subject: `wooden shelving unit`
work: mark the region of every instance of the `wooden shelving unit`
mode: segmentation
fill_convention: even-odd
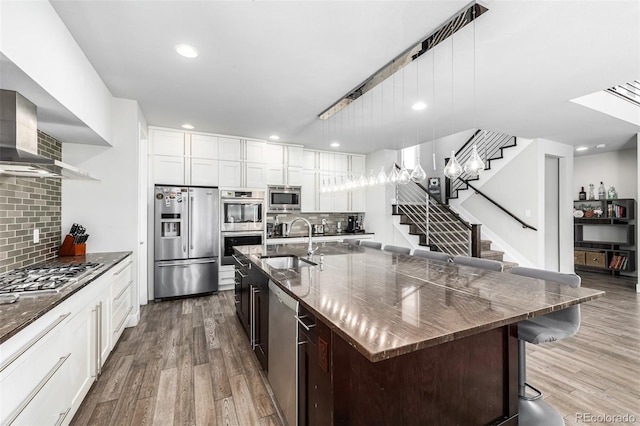
[[[574,200],[574,210],[591,211],[583,217],[574,217],[574,263],[576,269],[599,271],[617,275],[621,272],[635,272],[636,259],[635,236],[635,199],[606,199],[604,200]]]

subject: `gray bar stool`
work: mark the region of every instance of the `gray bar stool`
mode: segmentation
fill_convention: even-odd
[[[378,242],[371,241],[367,240],[361,240],[360,242],[360,246],[366,247],[379,250],[382,248],[382,243]]]
[[[441,252],[424,250],[420,249],[414,249],[413,256],[425,258],[435,260],[446,262],[450,262],[451,258],[448,254]]]
[[[495,260],[464,256],[455,256],[452,261],[457,264],[475,267],[494,271],[503,272],[503,266],[502,262]]]
[[[547,426],[564,425],[564,421],[561,415],[552,407],[541,399],[542,393],[537,389],[526,382],[526,349],[525,342],[536,344],[554,341],[573,336],[577,333],[580,323],[580,308],[576,305],[538,317],[518,322],[518,385],[519,409],[518,424],[527,426],[531,425],[543,425]],[[572,287],[579,287],[582,279],[577,275],[524,267],[516,267],[511,270],[512,274],[541,279]],[[530,397],[526,391],[527,386],[537,394]]]
[[[395,253],[400,254],[404,254],[409,255],[411,251],[411,249],[406,247],[391,245],[386,245],[383,250],[386,251]]]
[[[360,241],[359,239],[347,238],[345,239],[343,239],[343,243],[347,243],[347,244],[356,246],[360,245]]]

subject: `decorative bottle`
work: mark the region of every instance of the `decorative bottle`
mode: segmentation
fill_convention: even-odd
[[[583,186],[581,189],[579,193],[579,200],[586,200],[586,193]]]
[[[594,189],[594,184],[589,184],[589,194],[588,199],[591,200],[595,200]]]
[[[608,199],[617,199],[618,195],[616,190],[615,190],[614,186],[610,186],[610,187],[608,191]]]
[[[604,185],[602,181],[601,180],[600,185],[598,191],[598,199],[602,200],[605,199],[606,199],[606,190]]]

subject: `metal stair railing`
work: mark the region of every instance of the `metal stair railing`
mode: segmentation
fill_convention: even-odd
[[[425,243],[432,248],[454,256],[458,255],[480,257],[480,225],[467,223],[447,205],[442,202],[422,185],[413,181],[406,184],[396,184],[396,202],[397,212],[407,217],[410,221],[409,225],[413,225],[417,231],[425,236]]]
[[[468,141],[455,153],[457,161],[463,166],[471,156],[473,144],[477,145],[478,152],[485,164],[485,171],[490,169],[492,160],[503,158],[502,151],[503,149],[516,146],[517,142],[516,137],[487,130],[478,129]],[[449,179],[445,179],[446,193],[446,198],[457,198],[459,190],[469,189],[465,182],[479,179],[475,176],[472,176],[463,171],[459,179],[452,181]],[[449,161],[450,158],[445,158],[445,163]]]

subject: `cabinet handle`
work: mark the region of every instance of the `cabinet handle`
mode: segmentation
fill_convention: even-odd
[[[55,426],[59,426],[61,425],[68,414],[71,408],[70,406],[67,410],[59,414],[59,416],[58,420],[55,424]]]
[[[128,261],[123,267],[116,272],[113,273],[113,276],[117,276],[118,275],[122,272],[129,266],[133,263],[132,261]]]
[[[235,271],[237,271],[239,275],[243,278],[247,278],[248,275],[243,273],[242,272],[242,271],[238,269]]]
[[[245,267],[249,264],[247,264],[242,263],[242,261],[234,254],[232,254],[232,257],[238,262],[240,266]]]
[[[251,334],[250,338],[250,342],[252,350],[254,350],[256,345],[255,332],[255,294],[256,294],[254,286],[251,286],[250,303],[250,321],[251,327],[250,334]]]
[[[0,373],[4,370],[23,354],[28,350],[65,319],[72,313],[68,311],[68,313],[60,315],[57,319],[44,329],[28,342],[13,355],[3,363],[0,367]]]
[[[123,325],[124,325],[125,320],[127,319],[131,312],[133,308],[133,306],[131,306],[128,310],[127,312],[120,322],[120,323],[114,332],[114,334],[118,333]]]
[[[101,355],[102,333],[102,302],[101,300],[97,306],[97,324],[98,328],[97,331],[97,350],[96,355],[97,353],[96,360],[97,364],[96,373],[96,380],[101,374],[101,366],[102,362]]]
[[[130,286],[131,282],[132,284],[132,279],[120,292],[114,299],[114,302],[118,300]]]
[[[194,200],[194,196],[190,197],[189,216],[189,229],[190,249],[194,251],[193,238],[193,220]]]
[[[22,412],[42,389],[70,356],[72,354],[69,353],[65,356],[60,357],[57,363],[53,367],[46,375],[12,413],[6,421],[5,425],[11,425]]]
[[[315,324],[310,324],[308,325],[304,323],[303,318],[307,318],[306,316],[302,316],[294,315],[294,316],[299,324],[307,331],[310,331],[310,329],[315,327],[317,325]]]

